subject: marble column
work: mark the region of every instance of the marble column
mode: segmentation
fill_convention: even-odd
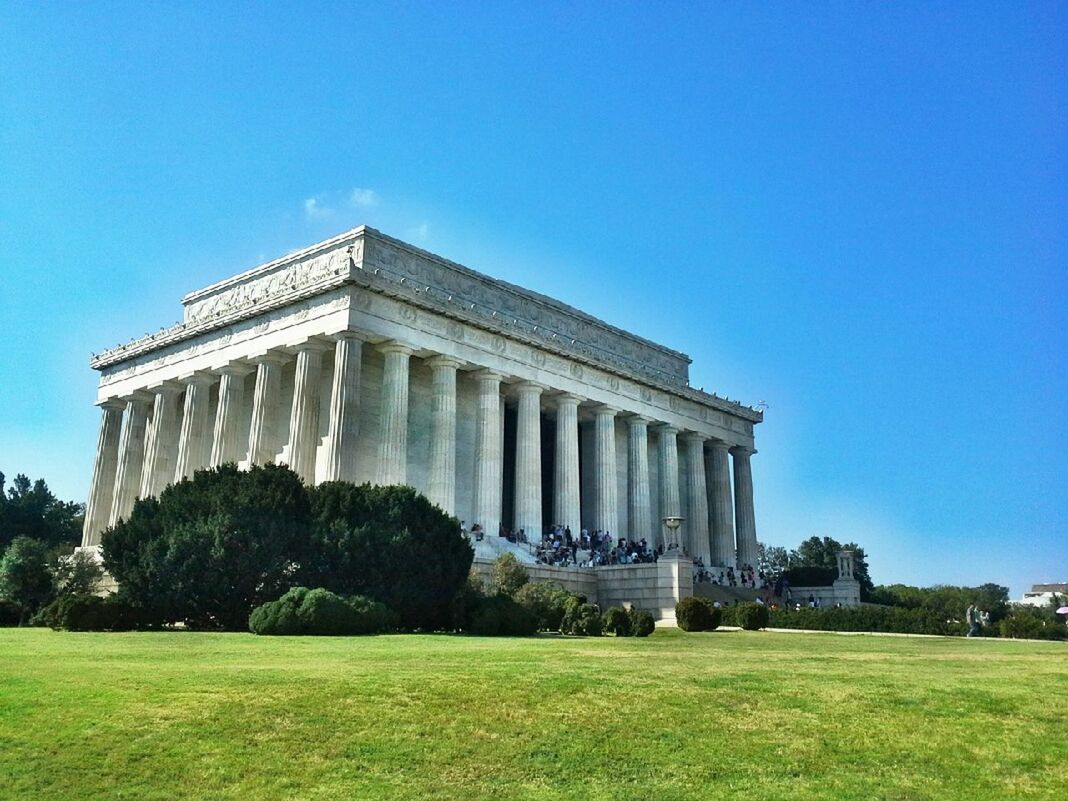
[[[256,365],[256,375],[249,435],[248,458],[248,465],[262,465],[276,461],[280,447],[278,439],[282,368],[287,358],[282,352],[268,352],[252,359]]]
[[[758,554],[750,458],[753,451],[745,447],[737,446],[730,451],[733,457],[735,513],[737,545],[737,561],[739,566],[747,566],[758,567]]]
[[[662,425],[657,428],[658,438],[658,473],[661,517],[681,516],[677,441],[678,429],[668,425]],[[672,532],[660,521],[660,541],[666,547],[683,544],[678,530]]]
[[[101,424],[99,432],[93,471],[83,524],[83,536],[82,545],[86,547],[99,545],[99,535],[108,524],[114,491],[124,403],[118,400],[110,400],[101,404]]]
[[[192,477],[195,471],[205,468],[208,464],[210,444],[208,436],[210,389],[213,380],[210,375],[197,374],[185,380],[185,396],[174,478],[175,482]]]
[[[659,525],[654,525],[652,519],[648,454],[648,419],[640,416],[628,417],[628,486],[629,538],[637,541],[643,538],[650,544],[656,544],[656,533],[659,529]]]
[[[556,422],[556,440],[554,470],[554,524],[572,528],[573,535],[578,536],[581,529],[578,408],[582,398],[567,394],[556,396],[557,417]]]
[[[381,426],[377,483],[381,485],[402,485],[406,483],[409,396],[409,368],[412,349],[398,342],[389,342],[378,347],[385,360],[383,378],[381,386]]]
[[[322,355],[327,346],[323,342],[313,341],[300,345],[297,351],[293,395],[290,413],[289,467],[309,486],[315,483],[316,452],[319,442],[319,414],[322,370]]]
[[[729,444],[714,440],[709,442],[709,447],[705,452],[707,482],[712,532],[713,564],[721,566],[732,566],[736,565],[735,552],[734,513],[730,472],[728,460]]]
[[[182,389],[181,385],[168,382],[153,388],[154,395],[152,415],[146,434],[145,452],[139,494],[140,498],[157,497],[170,484],[174,477],[174,462],[179,436],[180,419],[178,414],[179,396]]]
[[[150,396],[146,393],[137,393],[127,401],[125,421],[120,439],[114,490],[108,525],[113,526],[120,520],[129,516],[140,490],[145,448],[145,436],[150,409]]]
[[[475,523],[482,526],[486,536],[496,537],[500,531],[502,498],[501,491],[502,458],[500,384],[502,375],[488,371],[478,371],[473,377],[477,383],[476,429],[474,496]]]
[[[711,565],[711,545],[709,531],[709,518],[707,488],[704,457],[704,437],[696,433],[687,433],[684,438],[686,447],[688,494],[687,520],[684,525],[688,537],[691,556],[699,558],[706,567]]]
[[[618,500],[616,470],[615,421],[617,410],[607,406],[599,406],[594,409],[595,417],[594,462],[595,496],[595,528],[610,534],[614,538],[618,538]]]
[[[329,428],[325,458],[325,481],[354,481],[356,477],[356,450],[359,432],[360,392],[362,349],[362,341],[355,333],[346,331],[338,335],[334,353],[334,369],[329,412]]]
[[[528,542],[540,542],[542,534],[542,505],[540,403],[544,386],[531,382],[517,384],[518,402],[515,480],[514,529],[524,531]]]
[[[240,433],[243,409],[244,387],[244,378],[249,372],[248,366],[235,364],[226,366],[218,371],[220,375],[219,392],[213,431],[210,465],[216,467],[225,463],[237,463],[241,457],[240,448]]]
[[[457,425],[456,388],[458,361],[444,356],[436,356],[426,362],[432,371],[431,431],[428,498],[449,514],[455,514]]]

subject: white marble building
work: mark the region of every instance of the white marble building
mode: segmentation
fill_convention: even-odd
[[[753,427],[762,412],[689,387],[688,356],[628,333],[543,295],[498,281],[368,228],[361,227],[185,296],[183,322],[92,357],[92,367],[101,372],[98,399],[102,417],[82,545],[95,546],[104,528],[130,513],[135,498],[151,496],[198,469],[231,461],[242,465],[285,462],[308,482],[332,480],[410,484],[455,516],[492,534],[501,525],[531,533],[555,523],[663,543],[662,517],[685,517],[678,537],[687,552],[712,564],[757,563],[750,456],[754,453]]]

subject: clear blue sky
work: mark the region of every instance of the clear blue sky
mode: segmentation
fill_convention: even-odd
[[[556,297],[693,356],[692,383],[745,402],[770,404],[753,463],[760,539],[790,546],[815,533],[865,545],[876,582],[1009,583],[1015,596],[1034,580],[1068,580],[1068,4],[954,4],[359,4],[344,12],[335,4],[5,3],[0,10],[0,471],[44,476],[63,498],[85,498],[99,421],[88,354],[178,320],[181,294],[363,222],[488,273]]]

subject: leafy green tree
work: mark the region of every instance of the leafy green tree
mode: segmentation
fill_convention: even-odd
[[[772,575],[777,575],[786,571],[790,566],[790,553],[786,548],[778,546],[770,546],[763,543],[758,543],[758,564],[760,569]]]
[[[832,581],[837,572],[837,552],[841,550],[852,550],[854,554],[854,575],[860,584],[862,600],[868,600],[874,587],[871,580],[864,550],[855,543],[842,544],[830,537],[813,536],[801,543],[798,549],[790,554],[790,568],[821,568],[828,572]],[[791,581],[796,584],[805,582]]]
[[[56,596],[73,595],[93,595],[98,591],[103,575],[103,571],[98,560],[93,554],[81,550],[70,554],[62,553],[54,558],[51,569]]]
[[[513,597],[529,580],[529,576],[526,570],[513,553],[504,553],[497,557],[491,567],[491,575],[493,586],[497,592]]]
[[[989,583],[976,587],[941,585],[923,588],[900,584],[875,586],[870,601],[883,605],[926,610],[940,620],[963,620],[966,607],[974,602],[981,610],[989,612],[992,624],[998,622],[1008,613],[1008,588],[997,584]]]
[[[84,508],[82,504],[60,501],[52,494],[43,478],[33,482],[24,474],[17,474],[11,487],[5,489],[5,475],[0,471],[0,555],[16,537],[27,537],[40,541],[48,547],[67,545],[76,545],[80,544]]]
[[[309,586],[320,586],[342,595],[365,595],[381,602],[399,614],[402,628],[437,630],[452,626],[452,599],[465,584],[473,559],[473,549],[462,535],[459,523],[410,487],[358,485],[345,482],[324,482],[311,490],[315,561],[308,569]]]
[[[118,582],[121,596],[140,611],[143,620],[157,625],[181,621],[193,627],[246,630],[251,609],[277,598],[300,581],[301,572],[311,560],[310,505],[307,491],[299,477],[287,468],[271,465],[240,471],[231,464],[203,471],[164,490],[160,497],[137,500],[130,516],[102,534],[102,552],[106,569]]]
[[[20,611],[20,625],[24,625],[36,611],[49,602],[53,592],[52,576],[48,563],[48,549],[44,543],[27,537],[17,537],[9,546],[0,561],[0,596],[16,605]]]

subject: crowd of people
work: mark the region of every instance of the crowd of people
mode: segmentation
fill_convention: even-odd
[[[729,566],[725,567],[706,567],[701,557],[694,557],[694,583],[709,583],[722,586],[751,588],[756,589],[767,589],[772,586],[770,580],[763,570],[757,570],[748,564],[744,565],[737,569]]]
[[[635,542],[624,538],[614,539],[608,531],[582,529],[576,537],[569,526],[552,526],[543,534],[541,542],[534,545],[534,554],[539,563],[556,566],[596,567],[610,565],[623,565],[655,562],[663,551],[654,548],[644,539]]]

